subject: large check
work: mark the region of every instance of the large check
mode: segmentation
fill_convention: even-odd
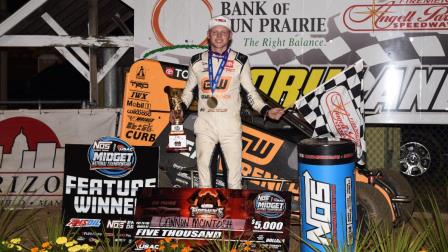
[[[273,192],[249,190],[235,190],[218,188],[142,188],[138,193],[135,217],[135,229],[136,249],[155,248],[161,239],[168,238],[183,240],[187,243],[206,245],[214,240],[230,240],[241,244],[247,241],[251,241],[250,245],[254,248],[261,246],[276,251],[285,251],[289,244],[289,233],[291,194],[287,192]]]

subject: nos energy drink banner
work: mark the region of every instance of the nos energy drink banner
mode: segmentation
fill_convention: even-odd
[[[301,251],[314,251],[311,246],[321,251],[334,247],[338,250],[354,249],[353,245],[356,234],[356,214],[354,164],[354,144],[348,140],[340,141],[332,141],[325,139],[305,139],[300,142],[299,147],[299,169],[301,188],[301,237],[305,240],[301,242]]]
[[[136,195],[139,188],[157,187],[159,149],[154,147],[132,147],[121,139],[113,137],[103,137],[94,141],[93,145],[77,145],[67,144],[65,154],[65,166],[63,204],[64,222],[68,233],[71,227],[78,231],[76,239],[81,242],[86,241],[90,242],[94,239],[101,239],[105,233],[109,236],[121,237],[124,244],[133,242],[132,231],[134,227],[134,215],[136,203]]]

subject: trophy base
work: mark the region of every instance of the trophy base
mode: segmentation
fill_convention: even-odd
[[[167,147],[166,150],[167,153],[173,153],[188,152],[188,147],[183,148],[179,148],[175,147],[176,148]]]
[[[169,141],[168,145],[166,149],[166,152],[174,153],[183,152],[187,152],[188,150],[186,138],[186,135],[184,134],[170,134],[169,137]]]

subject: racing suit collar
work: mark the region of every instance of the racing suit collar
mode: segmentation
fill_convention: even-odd
[[[230,53],[231,49],[227,48],[225,48],[227,49],[222,52],[224,53],[213,52],[209,46],[209,53],[213,54],[212,55],[212,57],[220,59],[223,59],[225,55],[225,53],[229,50]]]

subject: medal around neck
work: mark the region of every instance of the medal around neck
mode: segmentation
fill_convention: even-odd
[[[213,95],[211,98],[210,96],[207,100],[207,103],[208,107],[213,108],[217,107],[218,103],[218,101]]]
[[[209,79],[211,86],[211,90],[212,96],[207,99],[207,104],[209,108],[214,108],[218,105],[218,101],[213,95],[214,92],[220,79],[227,61],[229,55],[230,49],[231,48],[228,48],[223,56],[223,59],[222,59],[215,77],[213,75],[213,68],[212,53],[213,52],[209,51],[208,56],[208,69]]]

